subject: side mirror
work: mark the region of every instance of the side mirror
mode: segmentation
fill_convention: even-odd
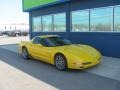
[[[36,44],[34,43],[32,44],[39,47],[43,47],[44,46],[40,44]]]
[[[37,44],[38,46],[43,47],[43,45],[39,44]]]

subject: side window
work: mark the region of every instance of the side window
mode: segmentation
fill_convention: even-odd
[[[90,17],[91,23],[90,21],[91,25],[91,31],[98,32],[109,32],[113,31],[113,15],[112,17],[113,13],[113,10],[112,12],[113,8],[111,7],[107,7],[103,8],[99,8],[93,9],[91,11],[91,15],[90,13],[91,19]]]
[[[33,41],[33,44],[40,44],[40,39],[41,41],[40,37],[36,37]]]
[[[54,17],[54,32],[66,32],[66,13],[61,13],[59,14],[55,14]]]
[[[41,16],[37,17],[33,17],[32,20],[32,26],[33,24],[32,28],[33,32],[42,32],[42,28],[41,21],[41,19],[42,21]]]
[[[42,22],[43,32],[53,32],[53,26],[52,15],[48,15],[46,16],[42,16]]]
[[[120,6],[116,6],[114,9],[114,25],[115,23],[114,29],[115,31],[120,32]]]
[[[81,10],[79,11],[73,11],[72,14],[72,32],[85,32],[89,31],[89,10]]]

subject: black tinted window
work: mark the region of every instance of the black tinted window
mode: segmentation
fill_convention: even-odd
[[[58,46],[71,45],[72,43],[68,40],[61,37],[47,37],[49,38],[45,38],[45,40],[44,40],[47,46]]]
[[[37,37],[33,40],[33,44],[40,44],[41,39],[39,38],[41,37]]]

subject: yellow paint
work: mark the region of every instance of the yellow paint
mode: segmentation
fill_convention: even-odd
[[[32,44],[33,39],[29,42],[22,41],[20,44],[19,42],[20,50],[22,50],[22,47],[25,46],[28,50],[29,54],[34,58],[48,63],[53,64],[54,64],[54,58],[56,54],[56,53],[60,53],[64,55],[66,58],[68,64],[68,68],[75,69],[82,69],[97,65],[97,64],[101,62],[101,55],[99,51],[92,47],[88,45],[76,44],[62,46],[52,47],[46,47],[39,44]],[[47,35],[45,36],[39,36],[42,38],[51,37],[54,35]]]

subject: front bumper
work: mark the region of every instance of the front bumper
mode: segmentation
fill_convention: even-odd
[[[94,66],[95,66],[101,62],[101,57],[99,57],[99,58],[90,62],[86,62],[78,63],[71,63],[69,67],[67,68],[74,69],[83,69],[88,68]]]

